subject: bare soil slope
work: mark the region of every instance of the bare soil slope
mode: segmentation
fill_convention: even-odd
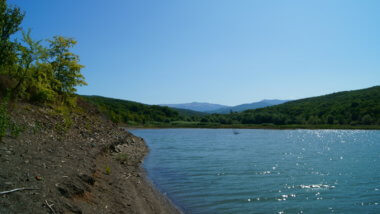
[[[6,137],[0,144],[0,192],[26,187],[34,190],[24,190],[6,194],[0,194],[0,213],[179,213],[176,209],[163,197],[154,190],[145,179],[142,171],[139,167],[148,150],[142,138],[137,137],[119,128],[107,120],[101,117],[93,107],[81,101],[81,111],[72,112],[66,115],[58,113],[51,108],[22,103],[13,104],[11,115],[13,121],[25,129],[17,138]]]

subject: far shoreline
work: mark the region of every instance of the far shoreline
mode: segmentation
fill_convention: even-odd
[[[375,130],[380,130],[380,126],[366,126],[362,125],[358,126],[334,125],[246,125],[248,126],[237,124],[239,125],[197,125],[179,126],[162,124],[160,125],[149,125],[133,126],[129,126],[126,124],[122,124],[118,126],[126,130],[145,129],[256,129],[279,130],[372,130],[377,131]]]

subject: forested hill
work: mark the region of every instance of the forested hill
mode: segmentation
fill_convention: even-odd
[[[80,96],[84,99],[93,104],[97,106],[98,110],[104,114],[108,117],[113,121],[119,123],[125,123],[131,125],[147,124],[158,123],[167,123],[180,120],[183,121],[189,121],[198,120],[202,113],[188,110],[180,109],[174,109],[164,106],[153,105],[149,105],[131,101],[117,99],[98,96]]]
[[[271,123],[280,125],[285,124],[311,124],[309,125],[322,124],[361,125],[380,125],[380,86],[376,86],[370,88],[358,90],[340,92],[322,96],[303,99],[288,102],[280,105],[254,110],[248,110],[239,114],[231,115],[232,118],[244,124],[254,124]]]
[[[97,96],[81,96],[86,100],[96,105],[99,110],[115,122],[124,123],[132,126],[137,125],[150,126],[199,127],[254,127],[251,125],[272,125],[271,128],[280,125],[291,125],[291,127],[319,127],[319,125],[329,125],[336,128],[349,126],[353,127],[363,125],[380,127],[380,85],[366,89],[342,92],[316,97],[297,100],[278,105],[252,110],[248,110],[240,113],[222,114],[205,114],[188,110],[178,109],[155,105],[148,105],[135,102]]]

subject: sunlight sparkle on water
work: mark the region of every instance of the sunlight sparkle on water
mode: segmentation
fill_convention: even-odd
[[[133,133],[146,139],[150,152],[144,163],[148,175],[161,191],[166,193],[173,201],[187,213],[253,213],[291,213],[380,213],[379,202],[380,194],[378,182],[380,175],[380,169],[377,164],[380,160],[380,131],[338,130],[239,130],[240,135],[234,135],[232,131],[227,129],[173,129],[163,130],[133,130]]]

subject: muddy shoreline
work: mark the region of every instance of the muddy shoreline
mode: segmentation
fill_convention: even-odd
[[[146,171],[142,166],[142,164],[141,164],[139,169],[144,179],[143,180],[145,186],[150,187],[152,192],[154,192],[156,198],[157,198],[166,206],[168,210],[172,210],[173,213],[181,214],[185,213],[184,212],[181,208],[174,204],[174,202],[172,201],[155,186],[153,182],[148,176],[147,172]]]
[[[23,187],[34,189],[32,190],[18,191],[7,194],[0,194],[0,213],[166,213],[181,213],[178,209],[153,186],[141,165],[149,150],[143,139],[121,129],[86,106],[82,107],[87,111],[71,112],[69,116],[59,114],[50,108],[21,103],[15,106],[11,112],[12,120],[25,129],[17,138],[5,137],[0,145],[0,192]],[[68,116],[71,122],[70,126],[64,127]]]

